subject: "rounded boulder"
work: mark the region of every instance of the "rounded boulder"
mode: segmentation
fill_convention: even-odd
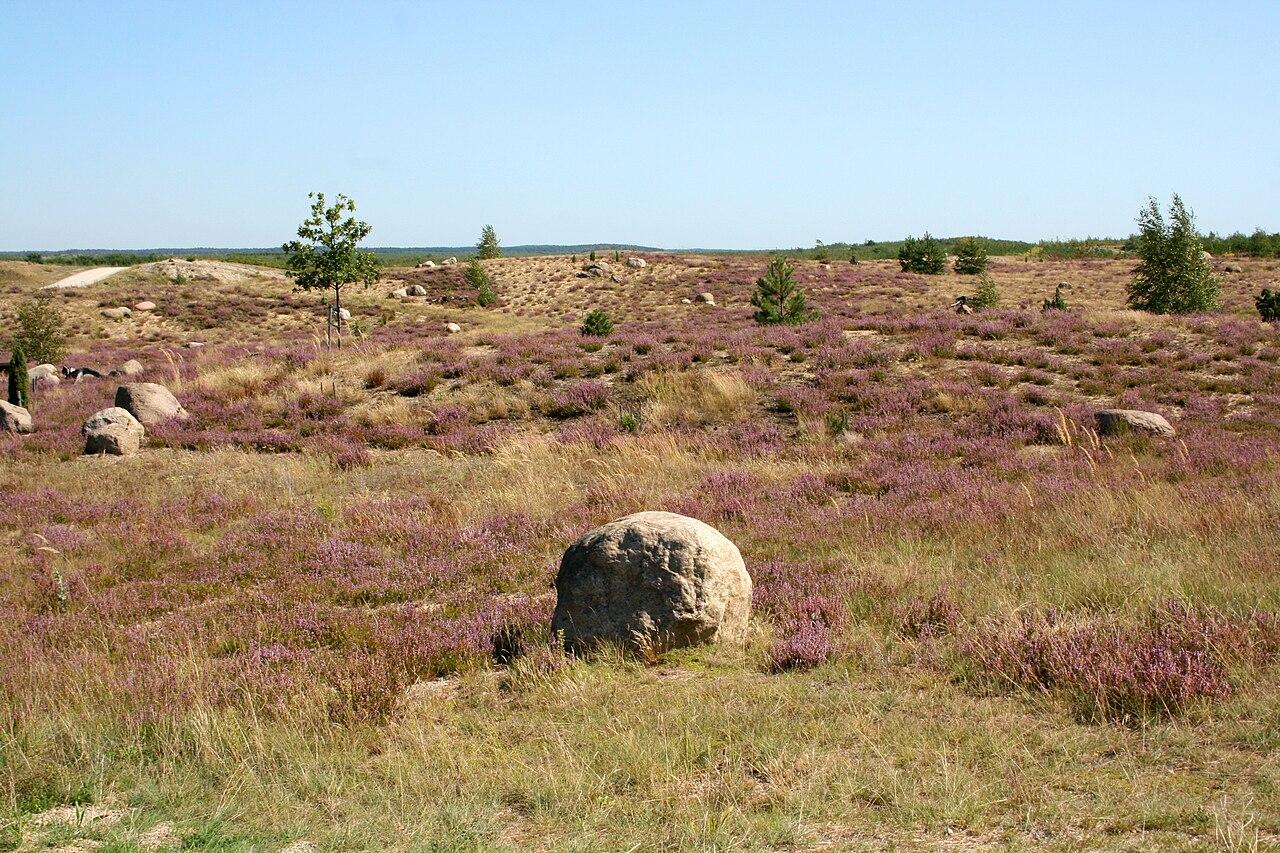
[[[81,428],[85,439],[84,454],[104,454],[122,456],[131,456],[138,452],[145,433],[143,425],[128,411],[117,406],[99,411],[88,419]]]
[[[738,548],[716,529],[696,519],[672,513],[651,511],[630,515],[590,531],[573,543],[563,555],[556,580],[557,600],[551,626],[571,650],[583,651],[605,644],[617,644],[632,651],[660,652],[675,648],[713,643],[741,644],[746,639],[753,585]]]
[[[1140,410],[1106,409],[1097,412],[1095,416],[1098,434],[1107,435],[1117,435],[1132,431],[1168,438],[1175,437],[1175,430],[1168,420],[1158,413]]]
[[[186,418],[188,414],[171,392],[165,386],[155,383],[127,383],[118,387],[115,397],[115,405],[126,410],[145,426],[150,426],[174,418]]]

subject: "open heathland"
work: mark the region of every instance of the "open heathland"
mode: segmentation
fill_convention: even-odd
[[[1276,258],[1217,260],[1223,311],[1175,318],[1125,308],[1132,259],[991,257],[999,307],[963,316],[947,309],[977,277],[904,273],[896,260],[794,260],[795,278],[817,318],[795,325],[758,325],[750,298],[768,257],[649,254],[586,274],[584,256],[504,257],[483,262],[497,301],[482,309],[461,265],[387,269],[374,287],[346,291],[342,348],[326,345],[324,295],[295,293],[279,271],[203,263],[138,265],[83,289],[42,291],[72,332],[65,365],[110,373],[134,358],[143,368],[126,381],[164,384],[189,415],[148,426],[142,451],[129,457],[82,456],[84,419],[113,403],[120,378],[38,384],[32,434],[0,436],[0,845],[96,849],[864,849],[1270,849],[1280,843],[1280,330],[1258,319],[1254,296],[1280,282]],[[571,659],[548,636],[557,564],[566,546],[589,528],[646,509],[701,518],[738,545],[755,586],[747,646]],[[7,328],[22,303],[75,268],[0,261],[0,326]],[[1095,412],[1112,407],[1163,414],[1177,435],[1097,434]],[[614,322],[604,337],[578,330],[594,308]],[[1040,310],[1059,284],[1068,310]]]

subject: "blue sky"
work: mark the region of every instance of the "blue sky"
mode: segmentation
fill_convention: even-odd
[[[1280,227],[1280,3],[661,3],[69,3],[0,1],[0,249],[276,245],[288,239],[305,213],[307,191],[347,192],[374,228],[371,245],[472,244],[484,222],[493,222],[504,243],[630,242],[671,247],[771,247],[920,234],[981,234],[1022,238],[1127,234],[1146,195],[1183,194],[1205,231]]]

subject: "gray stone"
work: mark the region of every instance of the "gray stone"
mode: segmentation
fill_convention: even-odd
[[[462,331],[462,327],[458,324],[454,322],[449,322],[445,324],[445,330],[450,334],[458,333]]]
[[[138,375],[144,371],[144,367],[141,362],[135,359],[130,359],[122,364],[118,371],[119,375],[130,376]]]
[[[714,295],[709,292],[702,292],[697,295],[696,301],[700,303],[714,306],[716,304]]]
[[[138,303],[133,306],[133,310],[140,312],[147,312],[154,311],[157,307],[155,303],[149,300],[145,300]]]
[[[605,643],[616,643],[632,650],[661,650],[706,643],[742,643],[746,638],[753,585],[738,548],[714,528],[695,519],[667,512],[642,512],[610,523],[587,533],[569,547],[562,559],[556,581],[557,601],[551,626],[571,649],[584,650]]]
[[[1157,413],[1139,410],[1108,409],[1098,411],[1095,416],[1098,432],[1103,435],[1116,435],[1134,431],[1171,438],[1175,436],[1175,431],[1167,419]]]
[[[146,433],[143,425],[128,411],[119,407],[111,407],[98,412],[89,418],[82,427],[82,433],[85,438],[84,454],[104,454],[122,456],[130,456],[136,454]]]
[[[184,419],[189,415],[166,386],[155,383],[126,383],[118,387],[115,397],[115,405],[127,411],[145,426],[151,426],[173,418]]]
[[[637,257],[628,257],[626,263],[628,267],[640,269],[647,267],[647,262],[645,259]]]
[[[29,434],[33,432],[33,422],[29,411],[25,408],[0,400],[0,432],[6,432],[20,434]]]
[[[409,294],[407,288],[400,288],[392,291],[389,295],[390,298],[406,298]]]
[[[122,319],[132,316],[132,310],[126,307],[117,307],[115,308],[108,308],[101,311],[102,316],[111,319]]]
[[[422,285],[414,285],[407,290],[410,296],[423,297],[427,296],[427,290]]]

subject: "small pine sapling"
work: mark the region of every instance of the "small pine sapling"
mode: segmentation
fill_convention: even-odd
[[[985,272],[989,262],[989,257],[985,247],[982,242],[972,237],[966,237],[955,244],[956,260],[953,267],[957,274],[970,275],[979,275]]]
[[[1069,310],[1063,295],[1063,284],[1058,284],[1055,288],[1053,297],[1043,301],[1042,310],[1047,311],[1055,310],[1062,311]]]
[[[1280,291],[1274,292],[1265,287],[1255,299],[1255,305],[1263,321],[1268,322],[1280,321]]]
[[[585,317],[580,329],[581,335],[599,337],[606,337],[612,333],[615,324],[604,310],[597,308],[589,312]]]
[[[778,256],[770,262],[764,275],[756,281],[756,289],[751,298],[751,303],[756,309],[755,318],[758,323],[766,325],[794,325],[804,323],[817,317],[817,312],[807,308],[805,295],[794,279],[794,270],[786,257]]]
[[[917,239],[910,236],[905,239],[898,253],[898,257],[902,271],[933,275],[941,275],[946,269],[946,253],[942,245],[927,231],[923,238]]]
[[[974,295],[966,302],[976,310],[984,310],[994,308],[998,305],[999,301],[998,289],[995,280],[988,274],[983,271],[980,276]]]

